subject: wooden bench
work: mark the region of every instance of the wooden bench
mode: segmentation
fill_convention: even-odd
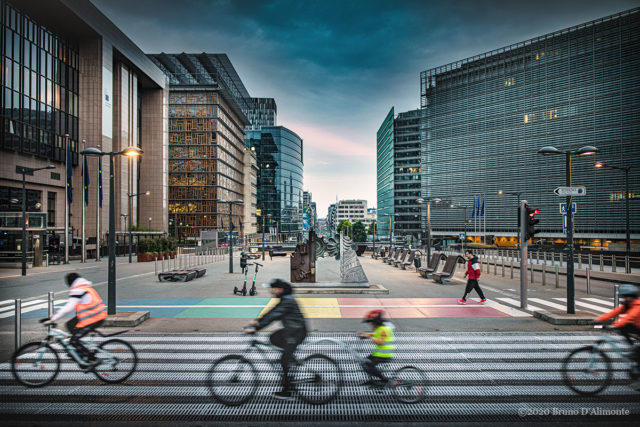
[[[428,263],[426,267],[419,267],[417,270],[422,277],[429,278],[429,275],[436,272],[438,268],[439,264],[441,260],[446,260],[446,255],[437,252],[432,254],[431,258]]]
[[[458,255],[449,255],[446,259],[445,264],[442,271],[431,274],[432,279],[436,282],[442,284],[446,284],[451,280],[447,280],[454,276],[457,265],[460,260],[463,264],[465,259]]]
[[[404,262],[407,257],[407,256],[411,251],[408,249],[404,249],[400,257],[395,260],[393,264],[393,266],[397,268],[398,267]]]
[[[409,255],[407,259],[400,264],[401,269],[406,269],[408,265],[409,266],[414,263],[415,258],[419,255],[420,252],[416,250],[412,250]]]

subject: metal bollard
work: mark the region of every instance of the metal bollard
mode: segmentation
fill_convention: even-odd
[[[497,267],[496,258],[493,258],[494,270],[494,275],[497,275]]]
[[[540,260],[539,253],[537,250],[536,255],[536,264],[537,264],[541,263],[539,262]]]
[[[547,261],[547,253],[545,252],[543,252],[543,261],[545,265]]]
[[[510,278],[513,279],[514,277],[514,263],[513,256],[510,260]]]
[[[157,257],[154,257],[154,273],[156,276],[158,272],[157,271]]]
[[[559,266],[557,265],[555,265],[555,280],[556,288],[558,288],[560,287],[559,282]]]
[[[629,274],[631,273],[630,264],[630,260],[628,256],[625,256],[625,273]]]
[[[54,312],[54,292],[50,292],[52,291],[48,292],[48,316],[49,318],[53,316]]]
[[[581,255],[582,254],[578,253],[578,269],[582,269],[582,260]]]
[[[586,290],[587,294],[591,294],[591,285],[590,270],[588,269],[586,269]]]
[[[501,273],[502,277],[505,277],[505,263],[504,256],[501,260],[502,266]]]
[[[15,338],[14,342],[15,350],[17,350],[21,345],[21,299],[15,299],[14,305],[15,323],[14,338]]]
[[[589,269],[592,269],[592,255],[590,252],[588,255],[588,259]]]
[[[542,266],[542,286],[546,286],[546,264],[543,263]]]
[[[600,271],[604,271],[604,258],[602,253],[601,252],[599,257],[600,259],[600,268],[599,266]]]
[[[614,308],[618,307],[620,305],[619,298],[619,289],[620,285],[619,284],[615,284],[614,287]]]
[[[532,263],[530,266],[530,278],[531,284],[535,283],[534,280],[534,266]]]
[[[616,273],[616,256],[614,255],[612,255],[612,272]]]

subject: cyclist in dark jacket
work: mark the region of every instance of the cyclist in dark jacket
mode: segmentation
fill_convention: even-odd
[[[274,397],[279,399],[288,400],[292,399],[290,389],[289,366],[293,355],[297,347],[306,338],[307,332],[306,322],[295,299],[292,294],[292,286],[288,282],[278,279],[274,279],[271,283],[270,294],[280,298],[278,304],[261,318],[253,320],[249,323],[250,329],[245,329],[249,334],[264,328],[274,321],[280,320],[284,328],[275,331],[270,337],[270,342],[283,350],[280,360],[283,372],[282,381],[282,391],[275,393]]]

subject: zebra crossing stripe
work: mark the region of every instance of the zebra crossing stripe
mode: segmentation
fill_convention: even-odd
[[[497,298],[498,300],[503,301],[514,306],[519,308],[520,306],[520,301],[515,299],[509,298]],[[542,308],[528,304],[527,305],[527,310],[532,311],[543,310]]]
[[[488,300],[484,305],[490,307],[506,314],[512,317],[531,317],[531,314],[521,310],[516,309],[506,305],[500,304],[499,302],[492,300]],[[471,300],[478,302],[481,300],[478,298],[471,298]]]
[[[604,305],[610,308],[611,310],[613,307],[613,302],[611,301],[601,299],[597,298],[582,298],[582,299]]]
[[[609,311],[611,310],[599,306],[595,306],[595,305],[582,302],[576,299],[575,304],[576,305],[582,307],[595,311],[599,313],[605,313]],[[566,302],[566,298],[554,298],[555,300],[559,300],[565,302]]]
[[[537,303],[549,306],[556,309],[562,310],[566,309],[566,306],[565,306],[548,301],[538,298],[530,298],[529,300]]]
[[[36,305],[32,305],[26,308],[22,307],[21,313],[26,313],[40,309],[47,308],[47,303],[45,302]],[[0,314],[0,319],[4,318],[13,317],[14,313],[13,307],[10,307],[10,311]],[[65,304],[67,300],[56,300],[55,305]],[[42,299],[37,301],[43,301]]]
[[[39,304],[45,302],[45,300],[41,300],[37,300],[27,301],[23,301],[21,304],[22,307],[26,307],[31,306],[35,304]],[[0,313],[8,311],[13,311],[14,307],[14,300],[10,300],[11,304],[4,307],[0,308]]]

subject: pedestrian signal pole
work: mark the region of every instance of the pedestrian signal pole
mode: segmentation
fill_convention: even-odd
[[[520,301],[522,309],[527,309],[528,286],[527,277],[527,258],[528,250],[527,227],[528,223],[527,218],[527,210],[528,204],[526,200],[521,200],[519,206],[520,230],[520,234],[523,238],[520,247]]]

